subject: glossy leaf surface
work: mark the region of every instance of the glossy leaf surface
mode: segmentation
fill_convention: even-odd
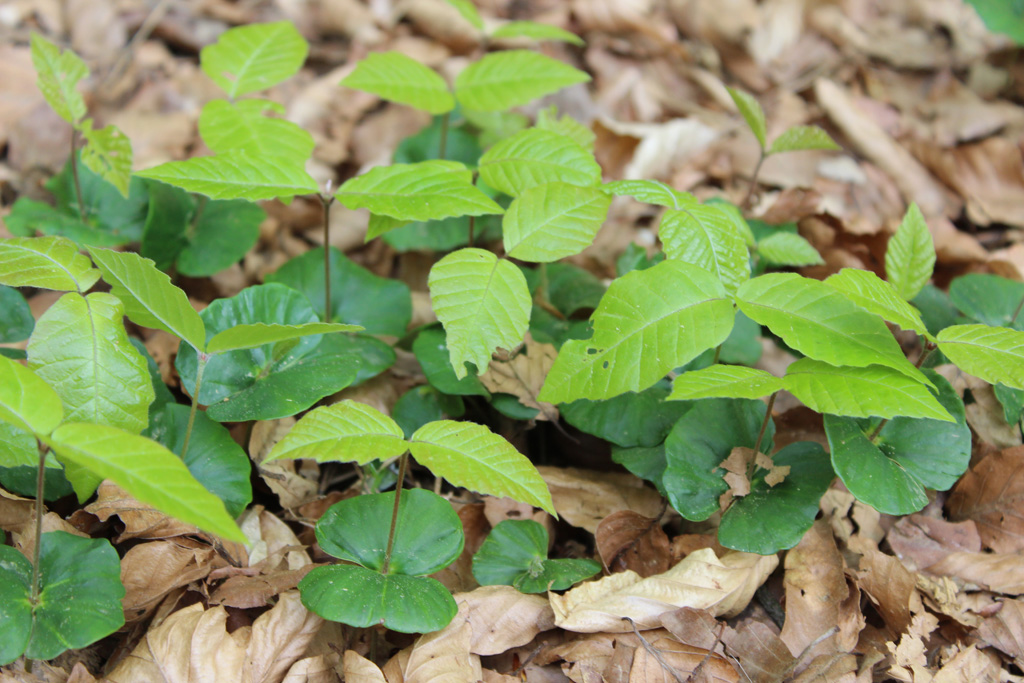
[[[328,406],[321,406],[309,412],[293,426],[287,435],[274,446],[263,462],[284,458],[305,458],[323,462],[355,462],[362,465],[377,459],[384,460],[402,455],[408,448],[402,429],[391,418],[368,405],[350,400],[344,400]]]
[[[560,405],[560,412],[566,422],[582,431],[624,448],[655,446],[662,443],[674,424],[691,406],[687,403],[665,401],[669,393],[668,381],[662,381],[649,388],[639,392],[629,392],[601,401],[580,400]]]
[[[939,349],[954,363],[964,371],[993,384],[1000,383],[1012,388],[1024,389],[1024,332],[1005,328],[982,325],[955,325],[942,330],[937,336]]]
[[[689,400],[705,398],[733,398],[754,399],[769,395],[783,388],[783,380],[763,370],[741,366],[716,365],[697,370],[691,370],[680,375],[674,380],[672,392],[667,398],[671,400]]]
[[[760,257],[770,264],[778,266],[792,266],[797,267],[817,265],[824,263],[819,253],[807,240],[796,234],[785,232],[777,232],[761,240],[757,245],[757,252]]]
[[[885,256],[886,277],[900,296],[907,300],[913,299],[928,282],[932,275],[936,257],[933,239],[923,215],[915,202],[908,209],[898,230],[889,241]]]
[[[481,585],[509,585],[524,593],[540,593],[550,590],[564,590],[602,570],[600,563],[587,559],[548,559],[548,533],[542,525],[532,520],[515,520],[507,519],[496,525],[473,558],[473,575]]]
[[[697,200],[692,194],[674,189],[661,181],[642,180],[621,180],[607,183],[602,187],[616,196],[630,196],[639,201],[662,206],[677,210],[698,204]]]
[[[562,182],[582,187],[597,185],[601,179],[601,169],[590,152],[568,137],[551,131],[532,128],[523,131],[496,144],[479,159],[479,173],[484,182],[496,189],[516,197],[532,187],[554,182]]]
[[[399,52],[391,51],[380,53],[372,53],[360,61],[352,72],[341,81],[341,85],[375,94],[387,100],[408,105],[435,115],[451,111],[456,104],[444,79],[434,70]]]
[[[694,205],[678,211],[670,210],[663,215],[657,232],[668,258],[697,266],[715,275],[721,282],[729,294],[734,293],[741,283],[750,278],[750,271],[748,250],[742,235],[724,211],[713,205]]]
[[[202,109],[198,123],[200,134],[209,149],[218,154],[239,150],[248,152],[255,157],[286,159],[297,168],[301,168],[310,157],[315,144],[310,133],[291,121],[264,115],[266,110],[281,107],[267,100],[251,99],[234,102],[219,99],[208,102]]]
[[[17,342],[27,339],[33,330],[35,321],[30,308],[27,302],[18,290],[8,286],[0,285],[0,344]]]
[[[269,344],[276,344],[315,335],[344,332],[357,332],[362,330],[362,326],[338,323],[309,322],[300,324],[288,325],[269,323],[242,323],[215,334],[207,343],[207,352],[211,354],[250,349]]]
[[[62,291],[75,291],[84,292],[99,280],[100,272],[93,267],[88,258],[80,254],[78,248],[71,240],[61,237],[16,237],[0,240],[0,283],[13,287],[32,287]]]
[[[469,369],[463,377],[457,377],[450,360],[450,352],[447,345],[445,331],[439,324],[421,330],[413,343],[413,351],[424,372],[430,385],[443,393],[451,395],[478,395],[488,397],[491,395],[477,377],[477,372]]]
[[[199,54],[203,71],[232,98],[271,87],[295,74],[304,63],[308,50],[308,44],[290,21],[275,22],[236,27],[223,33],[215,44],[203,48]]]
[[[773,154],[788,152],[815,150],[837,150],[841,149],[823,129],[817,126],[809,125],[796,125],[787,129],[773,141],[768,153]]]
[[[560,182],[554,182],[529,188],[511,203],[503,218],[503,236],[506,252],[510,257],[533,262],[552,262],[578,253],[590,245],[605,219],[612,198],[595,188],[579,187]]]
[[[559,61],[533,51],[517,50],[490,53],[463,70],[455,80],[455,95],[464,108],[479,111],[499,111],[529,103],[533,100],[573,84],[587,82],[591,79],[587,74]]]
[[[187,160],[166,162],[158,166],[136,172],[139,177],[155,179],[214,199],[246,199],[252,201],[318,193],[319,189],[315,180],[300,166],[294,163],[287,163],[288,159],[277,162],[272,158],[257,156],[250,151],[238,149],[214,156],[196,157]]]
[[[0,419],[9,424],[23,431],[44,435],[49,433],[58,426],[63,419],[64,413],[60,396],[38,375],[18,362],[4,357],[0,357]]]
[[[751,95],[741,90],[726,87],[726,89],[746,123],[757,139],[762,149],[767,149],[766,134],[766,124],[764,112],[757,100]]]
[[[61,50],[54,44],[34,31],[30,36],[32,61],[37,73],[37,85],[48,103],[61,118],[70,123],[75,123],[86,114],[86,106],[83,98],[76,88],[78,82],[90,73],[83,60],[70,50]]]
[[[845,268],[825,280],[826,284],[842,292],[852,301],[866,310],[906,330],[912,330],[924,336],[930,335],[918,311],[896,292],[892,285],[882,280],[872,272],[853,268]]]
[[[81,152],[81,160],[88,168],[118,189],[124,197],[128,198],[132,164],[132,148],[130,140],[114,124],[98,130],[91,127],[91,118],[82,129],[82,134],[87,143]]]

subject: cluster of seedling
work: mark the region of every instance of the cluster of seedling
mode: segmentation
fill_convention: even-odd
[[[122,626],[117,554],[109,543],[57,532],[39,535],[43,501],[73,491],[83,502],[108,478],[148,505],[229,541],[247,541],[233,520],[250,503],[249,460],[220,423],[287,418],[388,368],[396,354],[381,336],[408,340],[430,383],[404,395],[390,417],[362,403],[344,400],[307,411],[266,457],[354,463],[375,472],[397,460],[396,490],[356,496],[331,507],[315,527],[321,549],[346,563],[316,568],[299,585],[305,606],[331,620],[410,632],[439,630],[455,615],[455,602],[433,575],[464,551],[462,526],[447,500],[421,488],[403,492],[410,457],[454,486],[510,498],[556,513],[545,483],[529,460],[483,425],[460,421],[463,395],[480,395],[505,415],[529,420],[539,413],[510,395],[489,393],[479,379],[498,349],[517,350],[528,334],[559,349],[537,401],[558,404],[566,422],[613,442],[615,460],[656,486],[685,519],[704,520],[723,509],[718,540],[730,548],[769,555],[796,544],[812,523],[821,497],[837,475],[857,498],[885,513],[907,514],[927,504],[927,489],[947,490],[968,467],[971,440],[962,402],[945,379],[927,368],[940,356],[994,385],[1010,422],[1019,422],[1024,401],[1024,328],[1018,320],[1023,285],[975,274],[955,281],[948,297],[928,284],[936,256],[924,219],[913,205],[887,249],[885,278],[848,268],[822,281],[770,269],[821,263],[818,253],[794,228],[747,221],[739,208],[642,179],[603,183],[588,127],[548,109],[530,123],[511,110],[589,76],[535,51],[513,50],[484,54],[450,84],[429,68],[395,51],[370,55],[341,83],[437,116],[432,127],[402,144],[399,163],[370,169],[326,196],[305,169],[314,141],[271,101],[247,97],[291,77],[304,63],[308,46],[290,22],[233,28],[201,53],[202,68],[227,96],[204,106],[198,128],[212,155],[168,163],[130,175],[131,145],[113,129],[93,130],[75,85],[87,73],[80,59],[34,35],[32,48],[43,95],[89,144],[50,185],[57,205],[18,200],[7,223],[18,236],[0,243],[0,295],[13,314],[0,342],[27,340],[26,363],[0,357],[0,484],[37,498],[35,561],[0,546],[0,664],[22,655],[43,660],[95,641]],[[370,211],[367,239],[401,237],[402,244],[459,246],[432,265],[430,298],[440,323],[406,334],[412,312],[407,286],[371,275],[329,247],[298,256],[260,284],[196,312],[166,272],[205,276],[236,262],[253,243],[262,212],[252,201],[318,196],[327,214],[332,201]],[[506,583],[525,591],[562,590],[600,570],[592,560],[548,560],[544,527],[527,521],[498,524],[473,560],[480,584]],[[657,231],[663,251],[653,257],[633,247],[619,260],[619,276],[606,288],[587,272],[559,262],[591,245],[616,195],[663,207]],[[773,452],[772,403],[783,389],[824,416],[830,454],[815,442],[798,442]],[[766,155],[837,146],[822,129],[801,125],[767,144],[764,114],[752,96],[729,91]],[[192,404],[179,406],[140,343],[128,337],[122,319],[181,339],[175,367]],[[754,368],[765,333],[800,356],[781,378]],[[513,21],[490,35],[579,42],[576,36],[542,24]],[[66,291],[35,323],[22,296],[10,286]],[[907,360],[887,323],[920,335],[916,364]],[[469,2],[452,2],[481,32],[484,25]],[[138,242],[142,256],[104,248]],[[501,255],[485,248],[500,233]],[[110,292],[89,292],[102,277]],[[593,309],[589,322],[572,316]]]

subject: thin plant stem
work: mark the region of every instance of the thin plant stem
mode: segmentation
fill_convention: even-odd
[[[203,352],[198,352],[198,359],[195,389],[192,396],[192,401],[188,420],[180,457],[184,460],[187,453],[194,422],[198,407],[198,397],[200,393],[202,377],[205,367],[211,356]]]
[[[751,177],[750,184],[746,195],[740,207],[745,210],[749,209],[749,205],[757,185],[758,178],[761,167],[764,162],[766,157],[764,149],[761,149],[758,160]]]
[[[391,522],[386,550],[383,565],[380,572],[385,575],[389,572],[400,506],[401,495],[408,464],[408,451],[402,455],[400,459],[398,479],[396,486],[395,497]]]
[[[713,365],[719,363],[722,347],[722,343],[716,347],[713,359]]]
[[[71,155],[70,160],[79,216],[80,220],[84,223],[85,221],[84,204],[78,168],[77,152],[78,133],[78,129],[73,129],[71,139]]]
[[[475,216],[469,216],[468,229],[468,247],[472,247],[474,243],[474,238]]]
[[[1024,307],[1024,296],[1018,304],[1007,326],[1012,326],[1016,321],[1019,315]]]
[[[916,369],[920,369],[927,358],[936,347],[934,343],[928,341],[925,345],[924,349],[917,360],[914,366]],[[870,441],[874,442],[874,441],[889,420],[889,418],[883,418],[868,437]]]
[[[31,583],[30,603],[34,606],[39,603],[40,590],[41,566],[41,550],[42,520],[44,511],[45,469],[46,449],[40,448],[39,453],[35,508],[35,531],[34,535],[35,543],[33,554],[33,569]]]
[[[772,415],[774,403],[779,392],[777,391],[770,395],[766,408],[766,412],[753,448],[753,456],[748,466],[747,476],[748,480],[752,479],[756,467],[757,455],[760,451],[761,444],[764,436],[767,430],[767,427]]]
[[[325,301],[325,311],[324,322],[330,323],[332,318],[331,297],[330,243],[329,226],[330,208],[334,200],[333,196],[326,197],[320,194],[323,210],[324,271]]]
[[[450,122],[450,112],[446,112],[442,117],[441,123],[439,149],[437,158],[441,160],[445,159],[448,134]]]

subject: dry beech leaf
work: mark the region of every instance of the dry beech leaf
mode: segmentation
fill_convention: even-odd
[[[981,553],[953,552],[928,568],[929,573],[954,577],[991,591],[1013,595],[1024,595],[1024,560],[1020,553]]]
[[[111,481],[103,481],[97,491],[97,500],[83,509],[106,522],[111,516],[117,516],[125,526],[124,531],[114,540],[115,544],[132,538],[153,539],[162,539],[197,534],[197,528],[169,516],[146,504],[140,502]]]
[[[470,652],[477,655],[495,655],[529,643],[537,634],[554,628],[554,615],[547,599],[540,595],[523,594],[510,586],[484,586],[470,592],[455,595],[455,600],[459,607],[459,613],[471,626]]]
[[[262,479],[273,492],[277,494],[283,508],[294,509],[312,501],[318,497],[318,487],[319,469],[315,462],[309,461],[279,460],[264,464],[262,462],[274,445],[287,434],[296,421],[293,417],[275,420],[257,421],[254,425],[249,442],[249,452]]]
[[[595,533],[595,539],[597,550],[605,567],[612,571],[633,570],[643,578],[663,573],[668,570],[671,556],[671,547],[667,536],[656,518],[646,517],[630,510],[621,510],[613,513],[601,521]]]
[[[323,620],[302,607],[297,590],[283,594],[272,609],[258,617],[251,627],[243,627],[230,634],[226,631],[227,612],[222,606],[206,610],[198,603],[173,613],[158,626],[150,629],[128,657],[123,660],[107,678],[112,683],[182,683],[195,680],[201,671],[202,680],[247,683],[261,683],[281,680],[292,665],[301,657]]]
[[[641,630],[660,627],[660,616],[683,606],[709,610],[716,616],[733,616],[746,607],[755,591],[778,564],[777,556],[762,556],[732,551],[719,559],[711,549],[704,549],[692,553],[666,573],[642,579],[636,572],[628,571],[584,583],[562,595],[549,594],[557,626],[566,630],[589,633],[601,631],[619,633],[632,630],[625,617],[632,619]]]
[[[337,653],[327,653],[304,658],[294,662],[280,683],[340,683],[338,660],[340,659]]]
[[[1024,447],[1016,447],[989,455],[968,470],[956,484],[947,502],[947,508],[950,518],[955,521],[971,519],[977,524],[978,531],[985,546],[999,553],[1012,553],[1024,550]]]
[[[1008,600],[1003,602],[1000,611],[995,615],[986,619],[979,627],[978,632],[982,639],[1015,659],[1018,665],[1024,664],[1024,600]]]
[[[185,538],[172,541],[156,541],[140,544],[130,548],[121,560],[121,580],[127,592],[122,601],[126,622],[131,623],[147,617],[154,611],[161,600],[174,589],[205,578],[215,566],[214,561],[217,556],[213,548]]]
[[[729,485],[729,489],[720,497],[720,506],[728,505],[729,501],[734,497],[742,497],[750,494],[750,481],[747,475],[750,463],[755,458],[755,453],[752,449],[744,447],[734,447],[728,457],[718,465],[728,473],[724,475],[725,482]]]
[[[734,629],[728,627],[721,637],[731,653],[738,658],[743,669],[755,683],[766,683],[784,680],[796,665],[797,661],[779,635],[764,623],[751,619],[746,619]]]
[[[348,683],[387,683],[383,673],[378,666],[353,650],[347,650],[344,654],[342,662],[344,680]]]
[[[920,514],[914,514],[899,519],[888,532],[886,540],[894,553],[911,571],[925,570],[953,551],[980,552],[982,546],[981,539],[974,521],[950,522]]]
[[[786,618],[781,637],[793,655],[798,655],[830,628],[838,624],[840,607],[849,594],[844,572],[844,561],[837,547],[830,528],[823,519],[815,522],[796,547],[786,553],[784,582],[786,599]],[[811,654],[820,655],[837,651],[837,637],[831,637],[815,646]]]
[[[493,393],[506,393],[515,396],[523,405],[538,410],[537,420],[558,420],[558,410],[553,404],[537,402],[537,396],[557,355],[557,350],[553,345],[537,342],[527,333],[522,350],[509,361],[492,361],[486,372],[478,377],[486,388]]]
[[[647,487],[642,480],[630,474],[610,472],[601,472],[572,468],[560,468],[540,466],[538,470],[550,489],[556,512],[568,523],[594,533],[602,520],[613,512],[625,509],[631,510],[648,517],[660,516],[663,508],[661,496],[653,489]]]
[[[474,635],[466,614],[460,612],[444,629],[419,636],[413,646],[403,672],[405,683],[433,683],[437,681],[475,683],[482,677],[479,656],[470,653],[470,644]]]
[[[892,656],[893,664],[887,672],[897,680],[904,681],[931,681],[931,675],[927,669],[927,655],[925,640],[938,626],[938,620],[934,615],[926,612],[914,616],[909,626],[909,630],[900,637],[898,643],[892,641],[885,643]]]
[[[658,651],[659,657],[655,657],[647,647],[642,646],[635,649],[629,679],[630,683],[640,683],[678,680],[672,675],[685,676],[695,683],[710,682],[735,683],[742,680],[735,667],[721,655],[711,654],[704,650],[697,649],[668,638],[661,638],[649,642],[650,647]]]
[[[868,594],[891,633],[897,635],[906,632],[912,622],[912,612],[920,612],[920,598],[916,590],[916,579],[897,558],[883,553],[873,548],[859,548],[861,553],[860,570],[857,574],[858,586]]]

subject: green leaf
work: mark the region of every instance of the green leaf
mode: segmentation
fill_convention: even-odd
[[[196,216],[194,222],[186,232],[187,241],[177,258],[177,269],[180,274],[195,278],[211,276],[240,261],[253,246],[259,237],[259,226],[267,215],[259,206],[244,200],[231,200],[223,201],[211,200],[205,202],[201,214]]]
[[[345,181],[334,196],[349,209],[368,208],[372,213],[386,215],[399,220],[414,221],[435,220],[452,216],[496,214],[503,213],[503,209],[472,184],[472,173],[461,163],[441,160],[377,167],[362,175]]]
[[[271,87],[295,74],[305,61],[308,51],[308,44],[291,22],[283,21],[237,27],[224,32],[215,44],[204,47],[199,54],[203,71],[232,98]]]
[[[515,197],[532,187],[553,182],[562,182],[578,186],[595,186],[601,181],[601,169],[591,153],[566,136],[546,130],[533,128],[521,132],[496,144],[480,158],[479,173],[484,182],[498,190]]]
[[[390,51],[382,53],[372,53],[358,63],[355,69],[341,81],[341,85],[369,92],[390,101],[408,105],[435,115],[451,111],[456,104],[444,79],[434,70],[399,52]]]
[[[0,285],[0,344],[19,342],[28,338],[34,327],[35,321],[28,303],[17,289]],[[2,250],[2,243],[0,243],[0,250]]]
[[[524,50],[511,50],[488,54],[462,71],[455,80],[455,94],[460,104],[467,109],[481,111],[494,111],[505,110],[522,105],[573,84],[591,81],[589,75],[568,65],[536,52]]]
[[[865,367],[835,366],[808,358],[803,358],[789,365],[783,387],[816,412],[845,416],[892,418],[898,416],[933,419],[951,422],[955,421],[936,400],[926,386],[890,368],[877,365]]]
[[[471,23],[476,28],[482,32],[484,29],[484,24],[474,4],[469,0],[446,0],[446,2],[456,8],[461,16]]]
[[[530,120],[522,113],[511,111],[495,111],[487,112],[463,110],[462,114],[470,124],[479,130],[479,144],[484,148],[490,147],[497,142],[513,135],[530,126]]]
[[[859,306],[906,330],[912,330],[927,337],[930,335],[918,311],[896,292],[892,285],[882,280],[871,271],[849,268],[845,268],[825,280],[826,284],[844,293],[848,299]]]
[[[774,140],[767,154],[773,154],[798,151],[819,150],[837,150],[841,149],[824,130],[817,126],[809,125],[795,125],[785,131]]]
[[[589,152],[593,153],[596,135],[592,129],[568,115],[558,116],[557,106],[553,105],[550,107],[542,110],[537,114],[536,128],[557,133],[570,138]]]
[[[132,163],[132,149],[130,140],[113,124],[102,129],[94,130],[89,119],[83,127],[81,133],[88,144],[81,150],[81,161],[91,170],[116,187],[123,197],[128,198]]]
[[[129,342],[123,325],[124,307],[119,299],[107,293],[93,293],[84,297],[76,293],[68,293],[63,296],[40,317],[27,348],[29,367],[61,396],[67,421],[111,425],[136,434],[146,427],[148,419],[148,407],[155,397],[145,360]]]
[[[606,288],[602,281],[588,271],[568,263],[554,263],[544,266],[547,278],[546,297],[551,304],[567,318],[582,309],[594,309],[598,306]],[[541,276],[537,269],[523,269],[533,296],[541,285]]]
[[[922,374],[906,360],[898,344],[882,320],[852,303],[844,295],[822,282],[791,273],[772,273],[749,280],[741,285],[736,295],[740,309],[751,318],[769,328],[790,346],[811,358],[837,366],[844,365],[863,367],[875,364],[890,367],[917,381],[925,381]]]
[[[563,590],[601,571],[601,564],[590,559],[548,559],[548,532],[542,525],[532,520],[517,520],[507,519],[496,525],[473,558],[472,571],[480,585],[509,585],[524,593],[541,593],[550,590]]]
[[[165,331],[180,338],[197,350],[204,350],[206,333],[202,318],[192,307],[183,291],[171,283],[170,278],[156,268],[152,261],[130,252],[119,252],[103,249],[90,249],[90,255],[102,272],[105,280],[111,287],[111,291],[124,305],[126,315],[135,323],[142,326]]]
[[[1024,413],[1024,391],[1017,389],[1013,389],[1001,384],[998,384],[993,387],[995,396],[1003,408],[1004,420],[1010,425],[1014,425],[1020,422]]]
[[[939,349],[962,370],[992,384],[1000,383],[1012,388],[1024,389],[1024,332],[1005,328],[982,325],[955,325],[942,330],[937,336]]]
[[[713,197],[706,200],[705,205],[714,207],[720,211],[732,224],[736,230],[740,234],[748,248],[755,248],[757,240],[754,235],[750,222],[748,222],[739,208],[725,200],[718,197]],[[795,224],[792,224],[794,234],[796,230]]]
[[[298,164],[288,157],[282,158],[258,157],[245,150],[235,150],[215,156],[197,157],[182,161],[172,161],[136,173],[139,177],[155,179],[215,199],[246,199],[251,201],[290,197],[297,195],[317,193],[319,189],[315,180]]]
[[[364,329],[358,325],[335,323],[310,322],[296,325],[286,325],[271,323],[257,323],[239,324],[215,334],[207,343],[207,353],[211,354],[255,348],[260,346],[293,340],[314,335],[342,332],[357,332]]]
[[[78,247],[68,239],[60,237],[42,237],[36,238],[17,237],[0,240],[0,283],[14,287],[33,287],[63,291],[86,291],[99,280],[100,272],[93,268],[88,258],[78,252]]]
[[[411,293],[408,286],[401,281],[380,277],[353,262],[338,249],[330,247],[330,276],[332,299],[331,319],[344,321],[363,326],[367,333],[400,337],[405,335],[412,313]],[[275,272],[265,276],[265,281],[280,283],[302,292],[308,299],[319,316],[323,318],[325,313],[324,254],[322,247],[317,247],[287,262]]]
[[[772,455],[773,465],[791,468],[784,481],[772,487],[765,483],[766,470],[758,468],[752,480],[750,494],[737,499],[723,515],[718,534],[719,542],[726,547],[746,552],[768,555],[796,546],[813,524],[819,509],[819,502],[835,477],[828,456],[820,444],[813,442],[795,442]]]
[[[402,492],[395,532],[394,544],[388,573],[421,576],[435,573],[452,563],[461,554],[464,544],[462,525],[450,502],[425,489],[409,489]],[[395,498],[395,491],[349,498],[333,505],[325,512],[316,525],[316,536],[322,550],[332,556],[377,571],[383,569]]]
[[[734,318],[732,303],[727,298],[720,282],[703,269],[676,261],[666,261],[646,270],[631,272],[612,283],[592,317],[595,332],[590,340],[565,342],[538,398],[542,401],[560,403],[581,398],[598,399],[608,398],[629,391],[640,391],[652,385],[674,368],[685,364],[706,349],[716,346],[728,337]]]
[[[249,99],[233,103],[225,100],[212,100],[203,107],[199,120],[199,132],[209,149],[218,154],[239,150],[247,152],[255,158],[287,158],[293,166],[302,167],[311,156],[314,146],[312,135],[293,122],[264,115],[264,111],[279,106],[269,100]]]
[[[674,382],[672,393],[666,399],[671,400],[688,400],[706,398],[731,398],[754,399],[769,395],[783,388],[783,380],[763,370],[740,366],[720,365],[716,364],[704,369],[689,371],[678,376]]]
[[[334,334],[321,341],[322,347],[318,349],[317,356],[329,361],[331,353],[337,356],[349,356],[350,360],[356,364],[356,374],[351,386],[357,386],[369,379],[376,376],[393,365],[396,360],[396,354],[391,345],[374,337],[363,334]]]
[[[180,520],[228,540],[245,543],[247,539],[225,510],[223,502],[197,482],[180,458],[155,441],[113,427],[95,424],[66,423],[56,429],[46,440],[62,462],[76,464],[114,482],[138,500]]]
[[[648,256],[646,248],[641,246],[632,241],[626,248],[616,261],[616,272],[619,277],[634,270],[644,270],[651,267],[664,260],[665,256],[663,252],[656,252],[653,256]]]
[[[611,201],[610,197],[596,188],[578,187],[562,182],[554,182],[529,188],[512,202],[503,218],[503,236],[505,248],[509,257],[536,262],[552,262],[578,253],[590,245],[605,220]]]
[[[883,453],[864,433],[854,419],[825,415],[824,422],[832,456],[833,467],[848,489],[861,501],[887,514],[902,515],[918,511],[928,504],[928,498],[924,488],[913,476],[904,471],[899,462]]]
[[[960,313],[952,303],[949,294],[928,283],[912,301],[913,305],[920,311],[921,317],[930,333],[934,335],[946,327],[957,323],[960,318]],[[951,288],[956,285],[957,280],[953,280]]]
[[[347,565],[319,566],[307,574],[298,585],[303,603],[308,609],[324,618],[359,628],[381,625],[388,629],[403,633],[426,633],[443,629],[454,617],[459,608],[450,592],[443,584],[432,578],[398,574],[386,575],[359,566]]]
[[[676,423],[665,442],[666,467],[661,482],[670,503],[685,519],[701,522],[719,510],[719,497],[729,489],[723,478],[726,471],[719,466],[736,447],[754,448],[767,407],[759,400],[717,399],[697,400],[691,409]],[[771,420],[761,442],[761,452],[770,453],[775,424]]]
[[[750,366],[756,365],[762,356],[763,349],[761,343],[762,327],[740,311],[737,311],[734,326],[728,338],[723,342],[719,356],[719,362],[730,364],[740,364]]]
[[[1024,7],[1019,2],[1008,0],[967,0],[981,18],[988,29],[994,32],[1004,34],[1009,37],[1019,46],[1024,44]]]
[[[62,51],[55,45],[33,31],[30,36],[32,61],[37,73],[37,86],[49,104],[62,119],[74,125],[86,114],[86,106],[83,98],[76,88],[77,83],[90,72],[84,62],[71,50]]]
[[[486,427],[471,423],[444,420],[428,423],[414,433],[409,448],[418,462],[456,486],[468,488],[476,492],[501,497],[506,497],[541,508],[556,516],[550,494],[545,483],[530,461],[503,438],[491,432]]]
[[[83,648],[113,633],[125,623],[121,603],[126,592],[120,580],[120,561],[116,552],[106,539],[83,538],[64,531],[53,531],[42,534],[40,541],[40,591],[38,604],[34,607],[31,601],[32,566],[20,552],[10,546],[0,546],[0,665],[9,664],[23,653],[30,659],[50,660],[70,649]]]
[[[436,263],[431,269],[428,281],[433,309],[445,328],[451,363],[458,378],[466,377],[465,362],[471,362],[480,370],[488,367],[492,353],[498,347],[511,350],[521,343],[527,329],[532,303],[524,276],[520,270],[510,262],[482,249],[468,248],[451,253]]]
[[[478,395],[488,397],[491,395],[477,377],[476,370],[469,370],[462,378],[457,377],[450,360],[450,352],[447,345],[445,331],[439,324],[421,330],[413,343],[413,352],[421,366],[431,386],[446,394],[453,395]]]
[[[757,252],[761,258],[771,265],[800,267],[814,265],[820,265],[824,263],[818,251],[804,238],[796,234],[785,232],[777,232],[762,240],[757,246]]]
[[[60,424],[63,419],[64,413],[60,397],[42,378],[18,362],[4,357],[0,357],[0,419],[9,424],[23,431],[43,435],[48,434]]]
[[[649,388],[639,392],[628,392],[603,401],[578,400],[560,406],[560,413],[567,423],[582,431],[624,448],[655,446],[663,442],[673,425],[691,406],[687,403],[665,401],[669,393],[668,381],[662,381]]]
[[[1024,317],[1019,309],[1024,298],[1024,283],[1019,282],[995,275],[978,273],[970,273],[957,278],[950,284],[948,300],[968,316],[981,323],[996,327],[1004,327],[1024,332]],[[954,324],[956,320],[955,314],[947,318],[950,324]]]
[[[184,462],[189,471],[205,488],[223,501],[228,514],[232,517],[238,517],[252,501],[252,490],[250,482],[251,463],[248,457],[224,426],[210,419],[202,412],[196,412],[188,449]],[[151,415],[150,425],[144,435],[158,442],[180,457],[189,420],[190,409],[187,405],[169,404]]]
[[[428,384],[414,387],[401,396],[395,404],[392,413],[394,420],[401,428],[406,438],[410,438],[416,430],[429,422],[440,420],[446,417],[459,418],[465,413],[465,407],[463,401],[457,396],[449,396],[442,394],[432,386]],[[444,360],[447,364],[447,353]]]
[[[889,241],[885,257],[885,263],[887,279],[904,299],[912,300],[928,282],[932,275],[936,257],[933,240],[924,217],[915,202],[909,206],[898,230]]]
[[[319,407],[308,413],[295,425],[283,439],[276,443],[264,462],[277,459],[311,459],[321,462],[355,462],[362,465],[377,459],[386,459],[401,456],[408,448],[402,429],[391,418],[368,405],[350,400],[344,400],[331,405]]]
[[[617,196],[630,196],[639,201],[678,210],[699,204],[697,200],[692,194],[673,189],[661,181],[643,180],[620,180],[604,184],[603,189]]]
[[[767,148],[766,135],[766,124],[764,112],[757,100],[751,95],[741,90],[727,87],[726,89],[750,129],[754,134],[763,150]]]
[[[658,230],[658,234],[668,258],[697,266],[713,274],[723,285],[728,293],[733,294],[741,283],[750,278],[749,254],[743,237],[726,214],[717,207],[709,205],[697,205],[678,210],[668,210],[663,214]]]
[[[500,26],[491,33],[491,38],[517,38],[524,37],[539,41],[549,40],[554,41],[567,42],[581,47],[586,43],[575,34],[555,26],[548,24],[530,21],[511,21]]]

